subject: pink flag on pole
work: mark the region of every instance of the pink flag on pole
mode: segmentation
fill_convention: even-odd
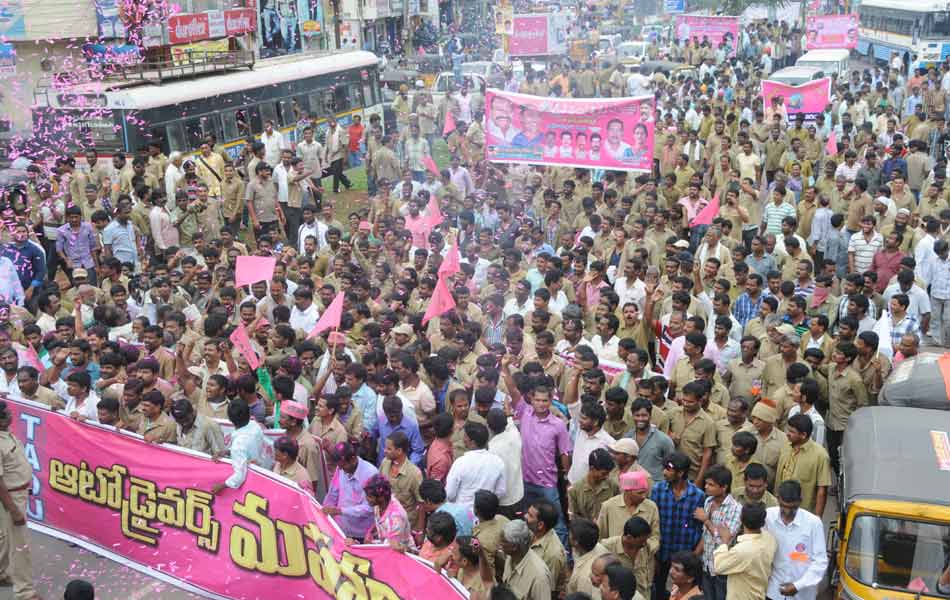
[[[827,141],[825,150],[827,154],[833,156],[837,154],[838,150],[835,131],[832,130]]]
[[[719,194],[717,193],[707,205],[699,211],[690,224],[690,226],[705,225],[711,225],[713,221],[719,213],[720,205]]]
[[[455,308],[456,304],[452,295],[447,286],[445,276],[439,276],[434,292],[431,298],[427,309],[423,317],[422,322],[423,327],[432,318],[438,317]]]
[[[443,137],[449,134],[456,129],[456,124],[454,116],[451,111],[447,111],[445,123],[443,131]]]
[[[440,277],[444,276],[447,278],[452,276],[460,271],[460,254],[457,241],[455,241],[449,249],[438,271],[438,276]]]
[[[339,292],[326,310],[320,317],[312,331],[308,334],[308,338],[312,338],[329,329],[338,329],[340,325],[343,309],[343,304],[344,296],[343,292]]]
[[[437,177],[441,175],[437,165],[431,156],[427,155],[423,157],[422,161],[426,168],[431,172]]]
[[[39,373],[43,373],[46,369],[33,346],[28,344],[23,352],[23,354],[26,359]]]
[[[430,231],[443,222],[443,218],[438,200],[435,195],[431,195],[425,213],[425,221]]]
[[[255,370],[261,365],[261,361],[257,353],[253,347],[244,325],[242,323],[234,330],[229,338],[242,355],[247,361],[251,370]]]
[[[235,276],[235,286],[238,287],[262,281],[268,281],[272,278],[276,263],[276,257],[247,256],[238,256],[236,261]]]

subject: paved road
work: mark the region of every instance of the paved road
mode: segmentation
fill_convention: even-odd
[[[160,598],[164,600],[191,600],[201,597],[160,581],[78,547],[71,546],[57,539],[33,531],[31,545],[37,591],[45,600],[56,600],[62,597],[64,588],[70,580],[78,578],[92,582],[96,589],[96,597],[105,600],[142,600],[146,598]],[[0,588],[0,600],[12,600],[12,587]]]

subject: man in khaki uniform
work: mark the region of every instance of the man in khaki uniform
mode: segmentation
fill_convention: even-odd
[[[689,476],[692,481],[702,483],[703,472],[712,464],[713,452],[717,444],[717,430],[714,420],[701,408],[701,399],[705,391],[701,383],[689,382],[683,388],[681,395],[681,408],[675,410],[671,418],[670,436],[679,451],[685,454],[690,460]]]
[[[177,443],[177,424],[170,416],[162,411],[165,401],[164,395],[156,389],[144,394],[140,405],[144,416],[136,432],[143,436],[147,442],[156,443]]]
[[[39,597],[33,585],[32,576],[32,564],[29,543],[30,537],[27,527],[27,501],[32,480],[32,470],[21,443],[9,430],[12,418],[5,403],[0,402],[0,503],[4,507],[0,512],[0,570],[3,574],[0,578],[12,580],[14,597],[19,600],[25,600]]]
[[[512,590],[517,598],[527,600],[549,600],[551,596],[550,572],[540,555],[530,550],[533,536],[527,524],[522,520],[514,520],[504,525],[501,538],[501,547],[506,557],[503,569],[502,582]]]

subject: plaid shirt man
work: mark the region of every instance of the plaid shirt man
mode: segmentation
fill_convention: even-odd
[[[678,500],[667,480],[655,484],[650,498],[657,504],[660,516],[661,542],[657,557],[662,561],[669,561],[671,556],[677,552],[694,550],[702,535],[703,525],[693,517],[696,508],[704,505],[705,494],[691,482],[687,482],[686,490]]]
[[[913,333],[919,335],[919,326],[916,318],[907,314],[898,322],[894,323],[889,313],[883,317],[890,321],[890,335],[892,347],[896,349],[899,345],[902,337],[907,334]]]
[[[710,531],[710,528],[704,527],[702,532],[703,544],[703,560],[706,571],[712,575],[716,575],[713,555],[716,548],[722,544],[718,530],[719,526],[726,526],[734,537],[739,532],[741,525],[740,518],[742,507],[731,494],[727,494],[721,506],[715,512],[710,512],[710,507],[713,501],[713,497],[706,497],[704,504],[704,509],[709,517],[710,522],[714,531]]]
[[[748,292],[744,292],[737,298],[733,308],[733,313],[735,317],[743,327],[753,318],[758,314],[761,306],[764,296],[761,292],[755,301],[749,296]]]

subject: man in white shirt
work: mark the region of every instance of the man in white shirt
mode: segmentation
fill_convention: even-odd
[[[505,466],[505,493],[499,497],[503,514],[514,516],[514,508],[518,506],[524,497],[524,487],[521,458],[522,454],[522,441],[519,431],[512,420],[505,416],[503,411],[493,408],[487,415],[487,423],[494,437],[488,443],[489,452],[502,460]]]
[[[506,490],[506,465],[504,460],[487,449],[489,434],[488,428],[481,423],[467,422],[464,427],[463,439],[466,449],[466,453],[454,461],[447,476],[446,485],[447,501],[472,507],[475,493],[482,489],[492,492],[499,498],[504,498]]]
[[[578,423],[578,429],[574,443],[571,467],[567,476],[569,484],[573,485],[586,477],[589,469],[589,455],[598,448],[607,448],[615,439],[603,429],[603,425],[606,420],[606,413],[604,407],[597,403],[591,402],[582,405],[579,399],[568,406],[573,421]]]
[[[292,309],[289,322],[291,327],[295,330],[299,330],[309,334],[316,324],[320,317],[320,313],[313,301],[313,294],[311,288],[302,286],[297,288],[293,293],[294,299],[294,305]]]
[[[264,452],[265,440],[260,425],[254,420],[250,418],[250,409],[245,401],[239,399],[231,402],[228,407],[228,417],[234,427],[228,451],[233,470],[231,475],[223,482],[214,484],[211,492],[216,495],[226,488],[237,489],[242,486],[246,478],[249,465],[253,463],[269,469],[273,466],[273,460],[268,458]]]
[[[171,152],[164,176],[165,197],[174,201],[175,195],[179,181],[184,177],[184,172],[182,168],[183,158],[181,152]]]
[[[599,360],[604,361],[622,362],[619,357],[619,343],[620,339],[616,336],[616,332],[619,328],[619,319],[613,314],[608,314],[597,320],[597,328],[598,334],[593,337],[591,341],[591,347],[597,355]]]
[[[261,135],[261,141],[265,147],[265,152],[264,161],[271,166],[276,166],[280,158],[280,151],[289,148],[281,133],[274,129],[274,123],[271,119],[265,122],[265,127],[264,131]]]
[[[801,508],[801,484],[795,480],[786,480],[779,485],[777,492],[779,506],[767,509],[766,529],[777,540],[777,547],[768,584],[767,597],[772,599],[795,600],[815,600],[818,586],[824,576],[828,563],[824,531],[821,518]]]

